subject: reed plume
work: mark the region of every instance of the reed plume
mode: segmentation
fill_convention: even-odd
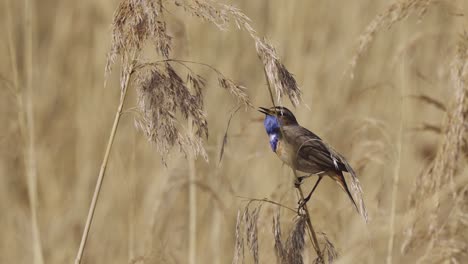
[[[381,31],[390,29],[395,24],[407,18],[412,15],[416,15],[420,20],[425,15],[429,7],[434,4],[440,1],[428,0],[404,0],[402,1],[397,1],[386,8],[383,12],[379,14],[368,24],[363,33],[359,36],[358,47],[350,62],[350,66],[348,70],[351,77],[354,77],[354,72],[359,60],[365,53],[368,50],[374,39],[376,34]]]
[[[122,0],[114,14],[112,26],[112,42],[105,69],[106,77],[110,74],[113,66],[119,58],[122,65],[120,86],[121,90],[120,101],[97,183],[76,262],[79,263],[83,252],[105,171],[125,100],[128,88],[133,85],[137,91],[140,116],[136,121],[136,125],[156,147],[164,161],[171,148],[177,145],[182,152],[204,157],[207,161],[207,155],[202,142],[208,137],[208,126],[204,109],[203,90],[206,84],[205,79],[194,72],[190,66],[193,62],[174,59],[170,58],[173,38],[169,35],[165,18],[165,2],[153,0]],[[230,21],[234,21],[238,28],[246,29],[255,42],[257,51],[265,66],[265,71],[277,90],[278,100],[285,92],[294,104],[298,104],[300,92],[295,80],[279,60],[272,46],[260,40],[250,23],[250,19],[236,8],[213,1],[174,1],[170,3],[197,17],[214,24],[221,30],[225,30]],[[246,106],[252,106],[243,86],[238,85],[211,66],[201,63],[195,63],[212,69],[218,76],[218,84],[231,93],[238,101]],[[152,45],[162,59],[149,58],[149,62],[144,58],[143,49],[147,44]],[[194,133],[183,129],[179,118],[191,121],[190,126]],[[173,64],[177,64],[188,71],[185,81]]]
[[[467,220],[466,216],[468,213],[466,205],[467,199],[467,188],[461,186],[456,182],[464,182],[463,173],[459,174],[460,158],[463,152],[464,140],[466,133],[466,122],[468,107],[467,99],[468,91],[468,33],[463,33],[458,41],[455,55],[451,65],[451,74],[453,94],[453,102],[446,112],[447,122],[443,128],[444,134],[444,139],[436,155],[432,161],[417,179],[409,200],[409,206],[412,210],[412,214],[415,220],[405,233],[405,240],[402,246],[402,253],[417,249],[416,241],[426,241],[424,253],[420,255],[419,262],[429,262],[436,263],[445,259],[458,260],[468,248],[463,230]],[[420,201],[427,200],[428,196],[430,202],[421,206]],[[442,219],[438,216],[443,212],[446,216]]]
[[[260,259],[259,256],[258,233],[257,225],[262,204],[258,204],[251,212],[250,207],[250,201],[245,207],[242,213],[238,212],[237,217],[235,238],[236,238],[235,250],[234,257],[232,263],[236,264],[240,261],[244,262],[245,258],[244,245],[244,237],[246,238],[247,246],[253,258],[254,263],[258,264]]]
[[[122,0],[114,14],[112,26],[112,42],[105,69],[106,77],[110,74],[114,63],[119,59],[121,64],[120,81],[121,95],[105,154],[101,167],[82,238],[75,263],[80,263],[84,250],[112,147],[122,112],[129,86],[135,86],[138,96],[138,105],[142,118],[136,120],[137,126],[143,131],[150,141],[154,142],[164,161],[170,149],[176,145],[185,153],[189,151],[194,156],[200,155],[208,159],[201,140],[208,137],[208,128],[205,114],[203,108],[203,89],[205,85],[204,79],[198,75],[188,66],[187,62],[170,59],[171,53],[172,38],[168,32],[164,12],[165,8],[162,1],[150,0]],[[209,65],[199,64],[207,66],[218,74],[219,84],[247,106],[252,106],[242,86],[236,84]],[[181,5],[178,1],[174,1],[175,6],[183,6],[185,10],[193,13],[220,26],[217,19],[208,19],[212,16],[218,17],[223,21],[223,16],[213,7],[209,3],[199,4],[192,8],[188,5]],[[150,59],[150,62],[143,62],[143,49],[147,44],[151,44],[163,60]],[[177,63],[183,66],[189,71],[187,79],[183,80],[179,72],[170,64]],[[190,126],[196,133],[182,130],[178,115],[191,122]]]

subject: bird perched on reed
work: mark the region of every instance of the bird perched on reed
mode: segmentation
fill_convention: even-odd
[[[304,127],[300,126],[292,112],[284,107],[278,106],[267,109],[260,106],[259,111],[265,114],[264,125],[269,138],[270,147],[277,155],[280,159],[294,170],[306,173],[309,175],[297,177],[295,182],[296,186],[300,185],[303,179],[312,175],[317,175],[318,179],[309,194],[305,197],[300,206],[304,205],[308,201],[320,182],[324,176],[328,176],[335,180],[346,193],[356,209],[364,218],[367,222],[367,213],[363,201],[361,188],[355,173],[344,157],[334,150],[319,137],[315,134]],[[343,172],[347,172],[351,174],[352,178],[352,188],[354,192],[358,197],[359,205],[356,203],[344,178]]]

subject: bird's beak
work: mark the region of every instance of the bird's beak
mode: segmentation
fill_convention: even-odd
[[[264,114],[269,115],[270,115],[270,111],[266,108],[262,107],[259,107],[258,111]]]

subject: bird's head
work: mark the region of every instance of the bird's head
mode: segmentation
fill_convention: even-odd
[[[283,126],[290,125],[294,125],[298,124],[298,123],[295,117],[291,111],[285,107],[279,106],[268,108],[260,107],[258,111],[265,114],[265,119],[264,123],[265,127],[266,128],[268,133],[273,132],[273,130],[279,130],[279,125]]]

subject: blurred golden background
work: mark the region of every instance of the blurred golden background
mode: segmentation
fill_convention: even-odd
[[[315,132],[344,154],[359,175],[371,221],[366,226],[345,195],[331,179],[323,181],[309,203],[316,230],[326,233],[340,253],[339,263],[383,263],[391,253],[394,263],[413,263],[423,255],[426,241],[422,239],[411,250],[401,251],[405,241],[404,233],[417,216],[411,213],[410,197],[417,181],[440,148],[447,119],[445,111],[423,96],[435,99],[449,109],[455,98],[450,72],[460,34],[468,28],[468,1],[431,2],[423,15],[412,14],[376,33],[368,51],[363,53],[354,70],[354,79],[349,76],[350,63],[358,48],[359,38],[370,23],[380,14],[385,13],[392,1],[322,1],[241,0],[229,2],[245,12],[260,35],[267,37],[276,48],[283,62],[295,76],[303,92],[303,104],[294,109],[284,98],[285,104],[294,111],[300,124]],[[58,1],[54,0],[27,1],[2,0],[0,12],[0,95],[0,211],[0,263],[71,263],[75,257],[120,94],[118,69],[114,71],[104,88],[104,69],[110,44],[112,15],[119,2],[115,0]],[[192,172],[186,158],[175,149],[171,152],[165,168],[155,148],[134,126],[135,91],[131,88],[119,128],[82,263],[189,263],[189,185],[196,185],[196,263],[231,263],[234,252],[236,215],[247,204],[242,197],[269,198],[294,208],[297,202],[291,170],[280,162],[271,151],[262,123],[263,115],[251,109],[242,109],[233,117],[223,160],[218,164],[220,148],[230,114],[237,104],[227,92],[217,86],[216,75],[201,66],[198,70],[209,75],[205,98],[210,136],[205,143],[210,162],[198,159]],[[271,105],[261,64],[249,35],[232,26],[225,31],[171,7],[167,10],[169,31],[174,38],[174,57],[207,63],[248,88],[247,92],[256,107]],[[278,208],[264,204],[259,221],[260,263],[276,262],[271,218]],[[460,158],[456,184],[464,187],[466,175],[466,151]],[[444,263],[462,263],[468,260],[464,244]],[[290,229],[294,214],[281,210],[284,232]],[[311,263],[314,254],[308,240],[303,262]],[[253,261],[246,248],[246,263]],[[189,173],[195,173],[196,181],[189,181]],[[394,239],[393,250],[389,250],[389,239]],[[468,236],[466,226],[461,236]]]

